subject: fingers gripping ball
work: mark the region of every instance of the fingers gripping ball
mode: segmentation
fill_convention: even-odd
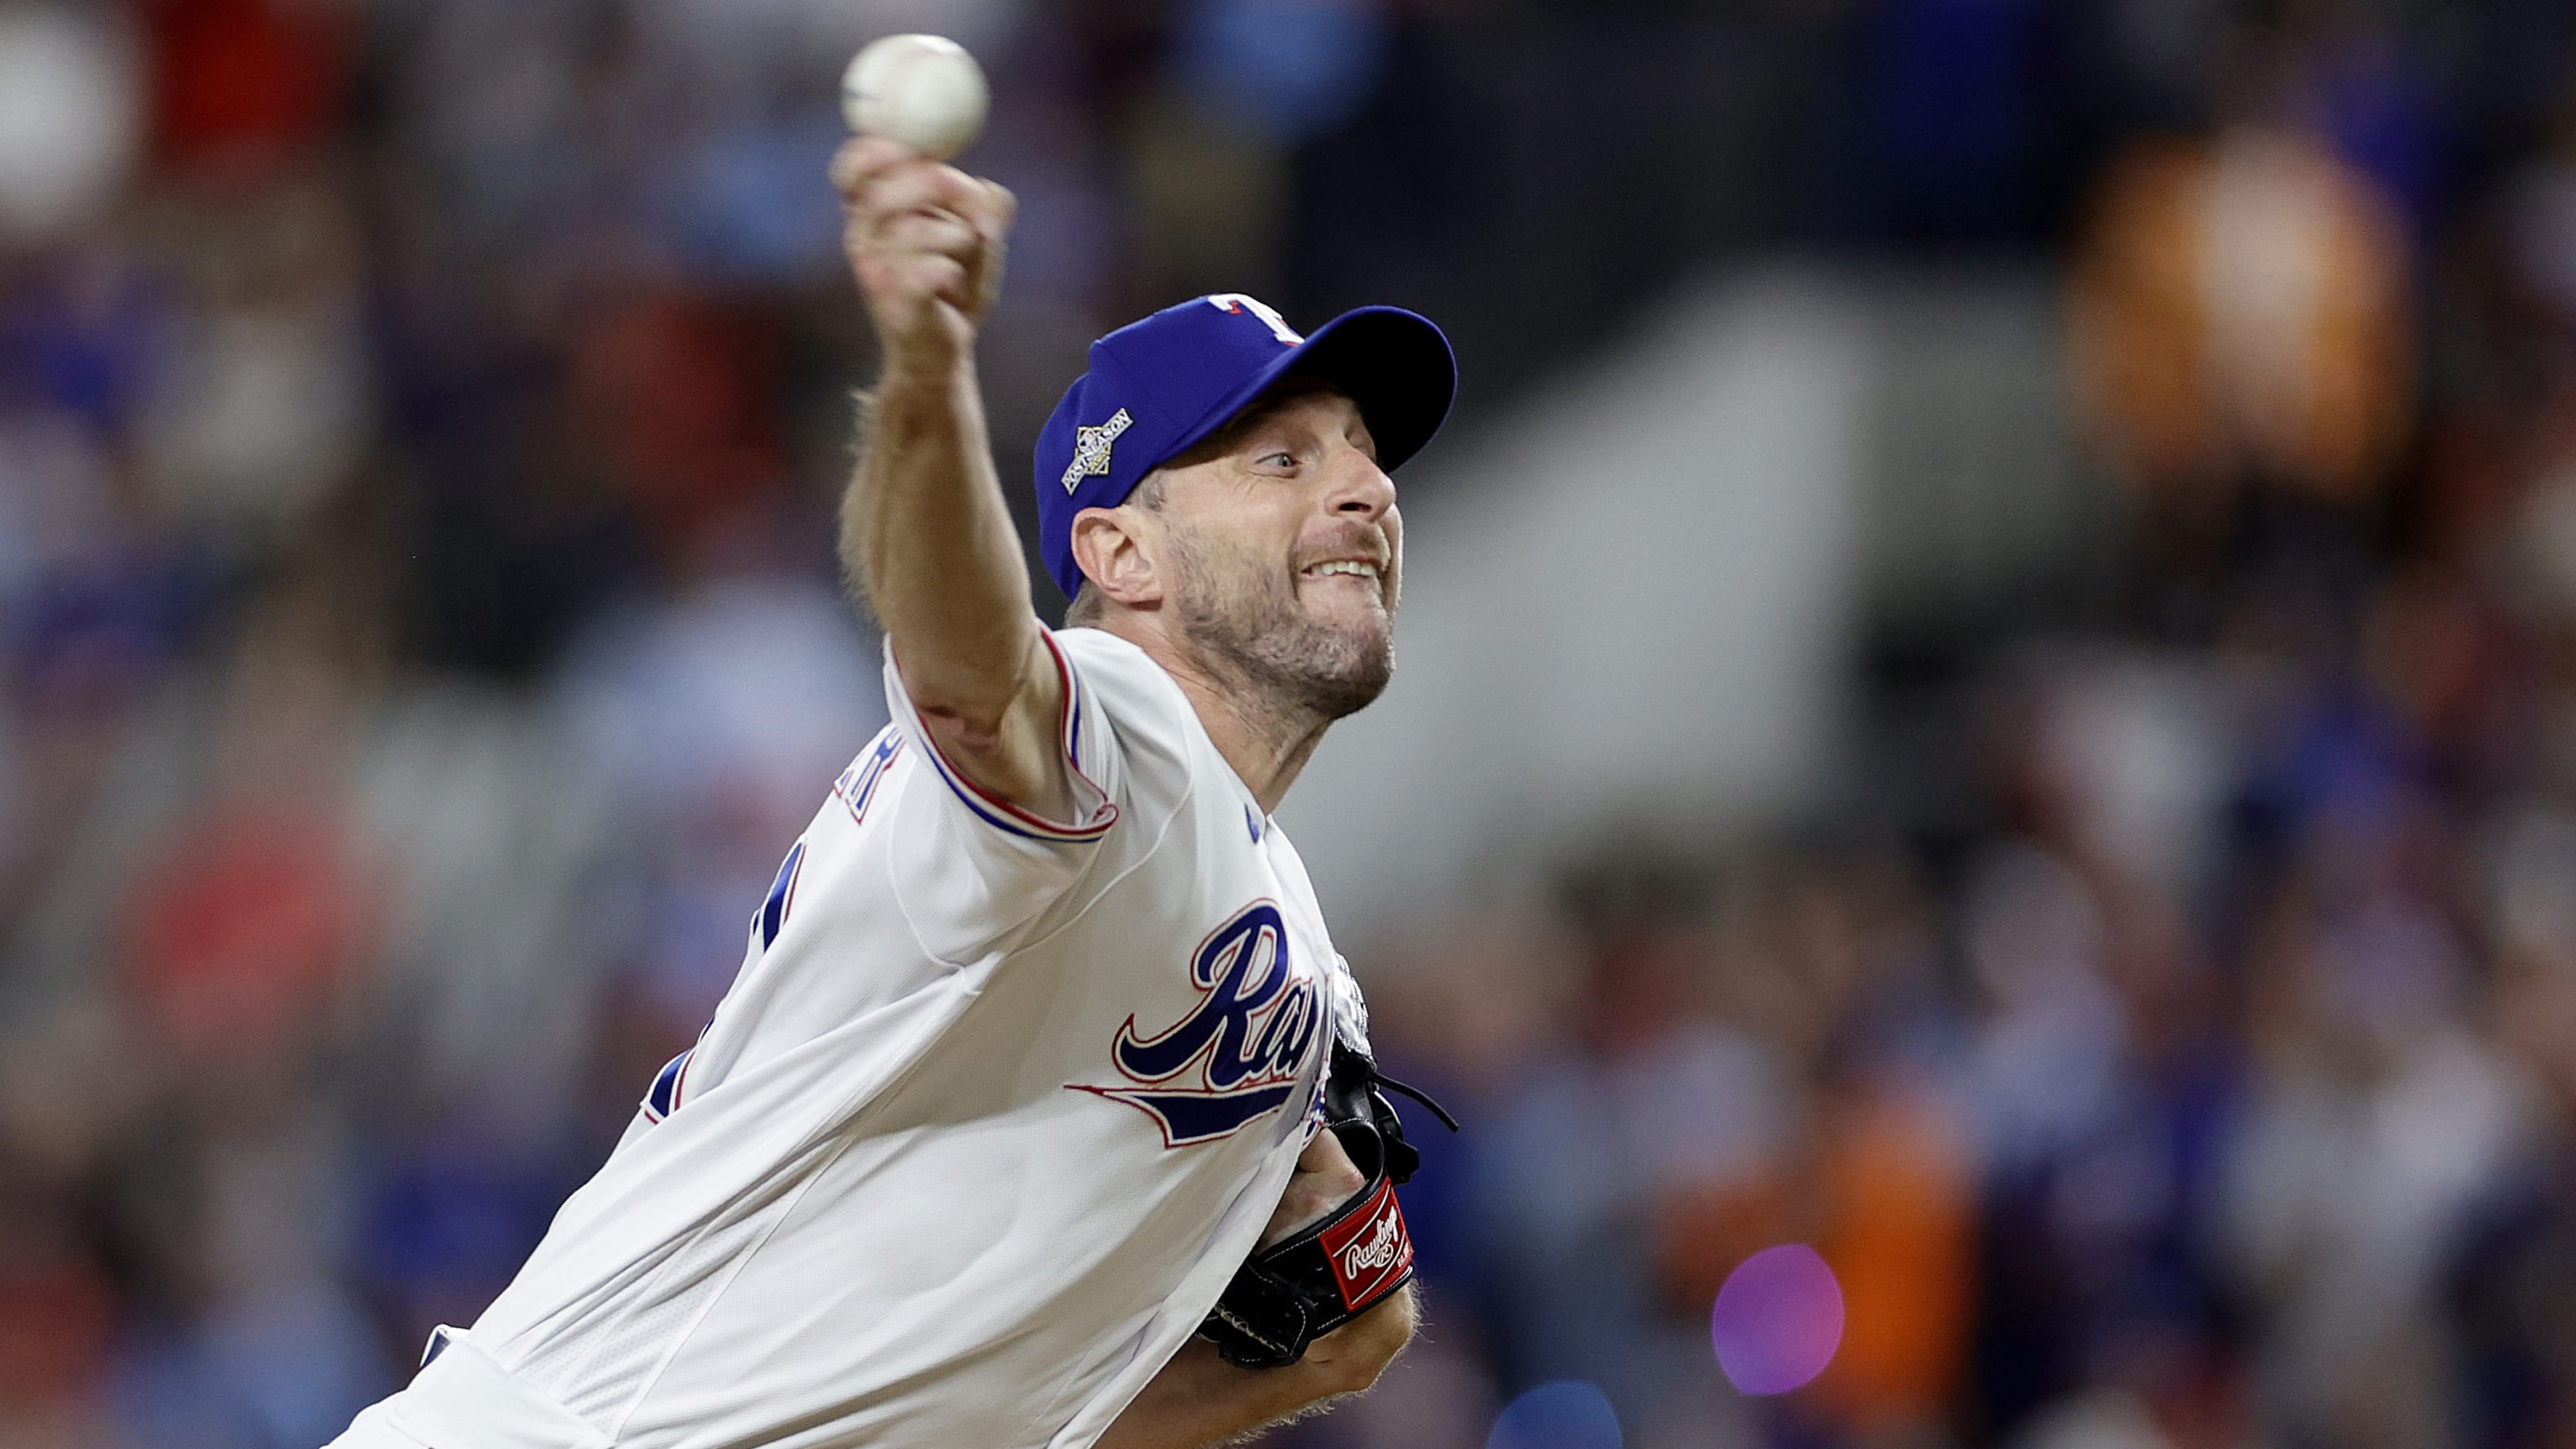
[[[953,40],[926,34],[900,34],[879,39],[862,49],[845,70],[841,97],[844,116],[853,131],[893,139],[937,161],[960,154],[979,134],[987,112],[990,89],[974,58]]]

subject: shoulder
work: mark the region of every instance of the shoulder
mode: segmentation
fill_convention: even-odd
[[[1176,681],[1144,649],[1130,641],[1098,629],[1072,628],[1053,631],[1049,636],[1068,665],[1074,708],[1078,716],[1086,704],[1106,714],[1127,744],[1162,744],[1179,751],[1192,736],[1204,733],[1187,698]]]
[[[1117,635],[1092,627],[1070,627],[1050,631],[1049,636],[1073,666],[1087,677],[1133,689],[1167,691],[1176,699],[1180,698],[1179,688],[1169,675],[1141,646]]]

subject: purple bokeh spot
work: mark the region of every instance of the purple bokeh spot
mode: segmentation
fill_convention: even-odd
[[[1829,1364],[1842,1335],[1846,1313],[1839,1287],[1827,1265],[1813,1249],[1799,1243],[1768,1248],[1750,1256],[1732,1272],[1717,1296],[1711,1319],[1712,1341],[1720,1366],[1738,1390],[1751,1396],[1789,1393],[1816,1377]]]

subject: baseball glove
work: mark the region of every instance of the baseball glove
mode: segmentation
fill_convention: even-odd
[[[1371,1057],[1336,1041],[1324,1094],[1325,1121],[1365,1179],[1365,1186],[1334,1213],[1287,1239],[1256,1252],[1239,1270],[1199,1329],[1226,1361],[1245,1368],[1277,1368],[1299,1362],[1311,1341],[1379,1303],[1412,1280],[1414,1255],[1394,1190],[1419,1168],[1419,1151],[1409,1144],[1386,1089],[1414,1098],[1454,1132],[1459,1125],[1443,1108],[1419,1091],[1381,1075]]]

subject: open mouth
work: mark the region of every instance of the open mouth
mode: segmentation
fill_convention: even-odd
[[[1301,571],[1301,578],[1316,578],[1350,576],[1364,579],[1382,587],[1384,582],[1384,568],[1373,561],[1362,559],[1334,559],[1311,565]]]

